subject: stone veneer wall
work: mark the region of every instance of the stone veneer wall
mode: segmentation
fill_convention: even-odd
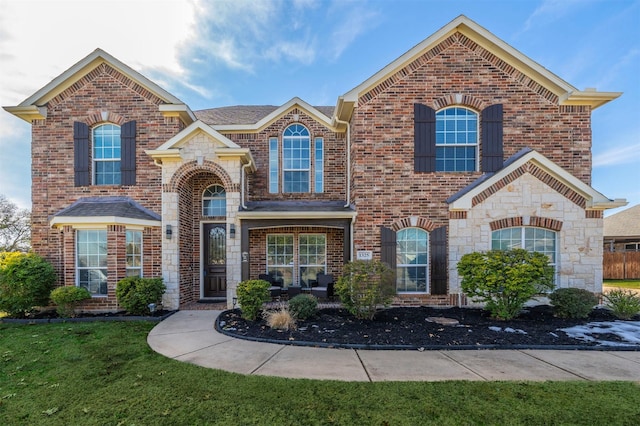
[[[464,254],[476,251],[486,251],[491,249],[491,223],[498,221],[512,222],[513,226],[535,225],[549,229],[560,228],[557,232],[557,288],[573,287],[585,289],[599,294],[602,290],[602,234],[603,220],[600,214],[593,214],[557,192],[535,177],[529,174],[524,174],[515,181],[505,186],[467,212],[466,219],[451,219],[449,233],[449,273],[450,293],[460,293],[460,278],[457,271],[457,263]]]

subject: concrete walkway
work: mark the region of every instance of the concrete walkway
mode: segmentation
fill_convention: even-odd
[[[640,351],[513,350],[466,350],[406,351],[366,350],[316,348],[253,342],[234,338],[218,333],[214,328],[214,322],[220,311],[202,310],[178,311],[153,328],[148,337],[148,343],[153,350],[170,358],[206,367],[244,374],[298,378],[339,380],[346,381],[427,381],[460,380],[493,381],[497,380],[530,381],[561,380],[619,380],[640,382]]]

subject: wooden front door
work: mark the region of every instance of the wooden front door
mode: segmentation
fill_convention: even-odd
[[[203,231],[204,259],[203,263],[204,267],[203,275],[204,279],[204,287],[203,296],[207,298],[212,297],[226,297],[226,224],[204,224]]]

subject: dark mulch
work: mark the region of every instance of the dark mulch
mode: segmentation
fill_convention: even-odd
[[[556,318],[550,305],[527,308],[519,317],[509,321],[492,320],[485,310],[467,308],[448,308],[444,309],[424,307],[403,308],[393,308],[379,312],[373,321],[359,320],[343,309],[320,309],[315,317],[304,321],[298,321],[296,330],[286,331],[272,329],[261,319],[254,322],[242,319],[238,309],[221,312],[215,327],[225,334],[247,339],[274,341],[282,343],[318,346],[424,349],[490,347],[494,348],[583,347],[594,347],[598,343],[590,343],[569,336],[560,329],[597,321],[613,321],[617,319],[606,309],[594,309],[588,319],[581,320]],[[442,325],[429,321],[428,317],[443,317],[459,320],[459,325]],[[618,336],[608,333],[597,337],[612,341],[622,341]]]
[[[162,310],[157,310],[152,314],[145,316],[141,316],[133,315],[125,311],[110,312],[102,313],[96,313],[86,312],[77,314],[74,318],[61,318],[54,309],[46,309],[41,311],[33,312],[22,318],[12,317],[8,317],[0,318],[0,322],[13,323],[28,323],[65,322],[80,322],[103,321],[129,321],[140,320],[161,321],[176,311]]]

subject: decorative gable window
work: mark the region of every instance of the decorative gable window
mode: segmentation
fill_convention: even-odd
[[[203,194],[203,216],[226,216],[226,193],[223,187],[219,185],[212,185],[205,190]]]
[[[120,127],[110,123],[102,124],[93,128],[91,132],[89,126],[82,122],[74,122],[74,176],[75,186],[88,186],[92,184],[97,185],[136,185],[136,121],[129,121]]]
[[[282,135],[282,149],[280,153],[279,149],[278,138],[274,137],[269,139],[269,192],[275,194],[281,191],[285,193],[309,193],[312,189],[317,193],[324,192],[324,140],[320,137],[314,138],[314,144],[312,148],[309,129],[300,124],[292,124],[285,129]],[[315,165],[312,175],[312,161]],[[279,162],[281,153],[282,163]]]
[[[478,114],[470,109],[458,106],[447,108],[437,112],[428,106],[415,103],[414,108],[414,172],[467,172],[471,171],[494,172],[500,169],[503,164],[503,108],[501,104],[492,105],[482,110],[480,126],[478,124]],[[479,128],[481,135],[481,143],[479,144]],[[477,161],[481,152],[481,162]]]

